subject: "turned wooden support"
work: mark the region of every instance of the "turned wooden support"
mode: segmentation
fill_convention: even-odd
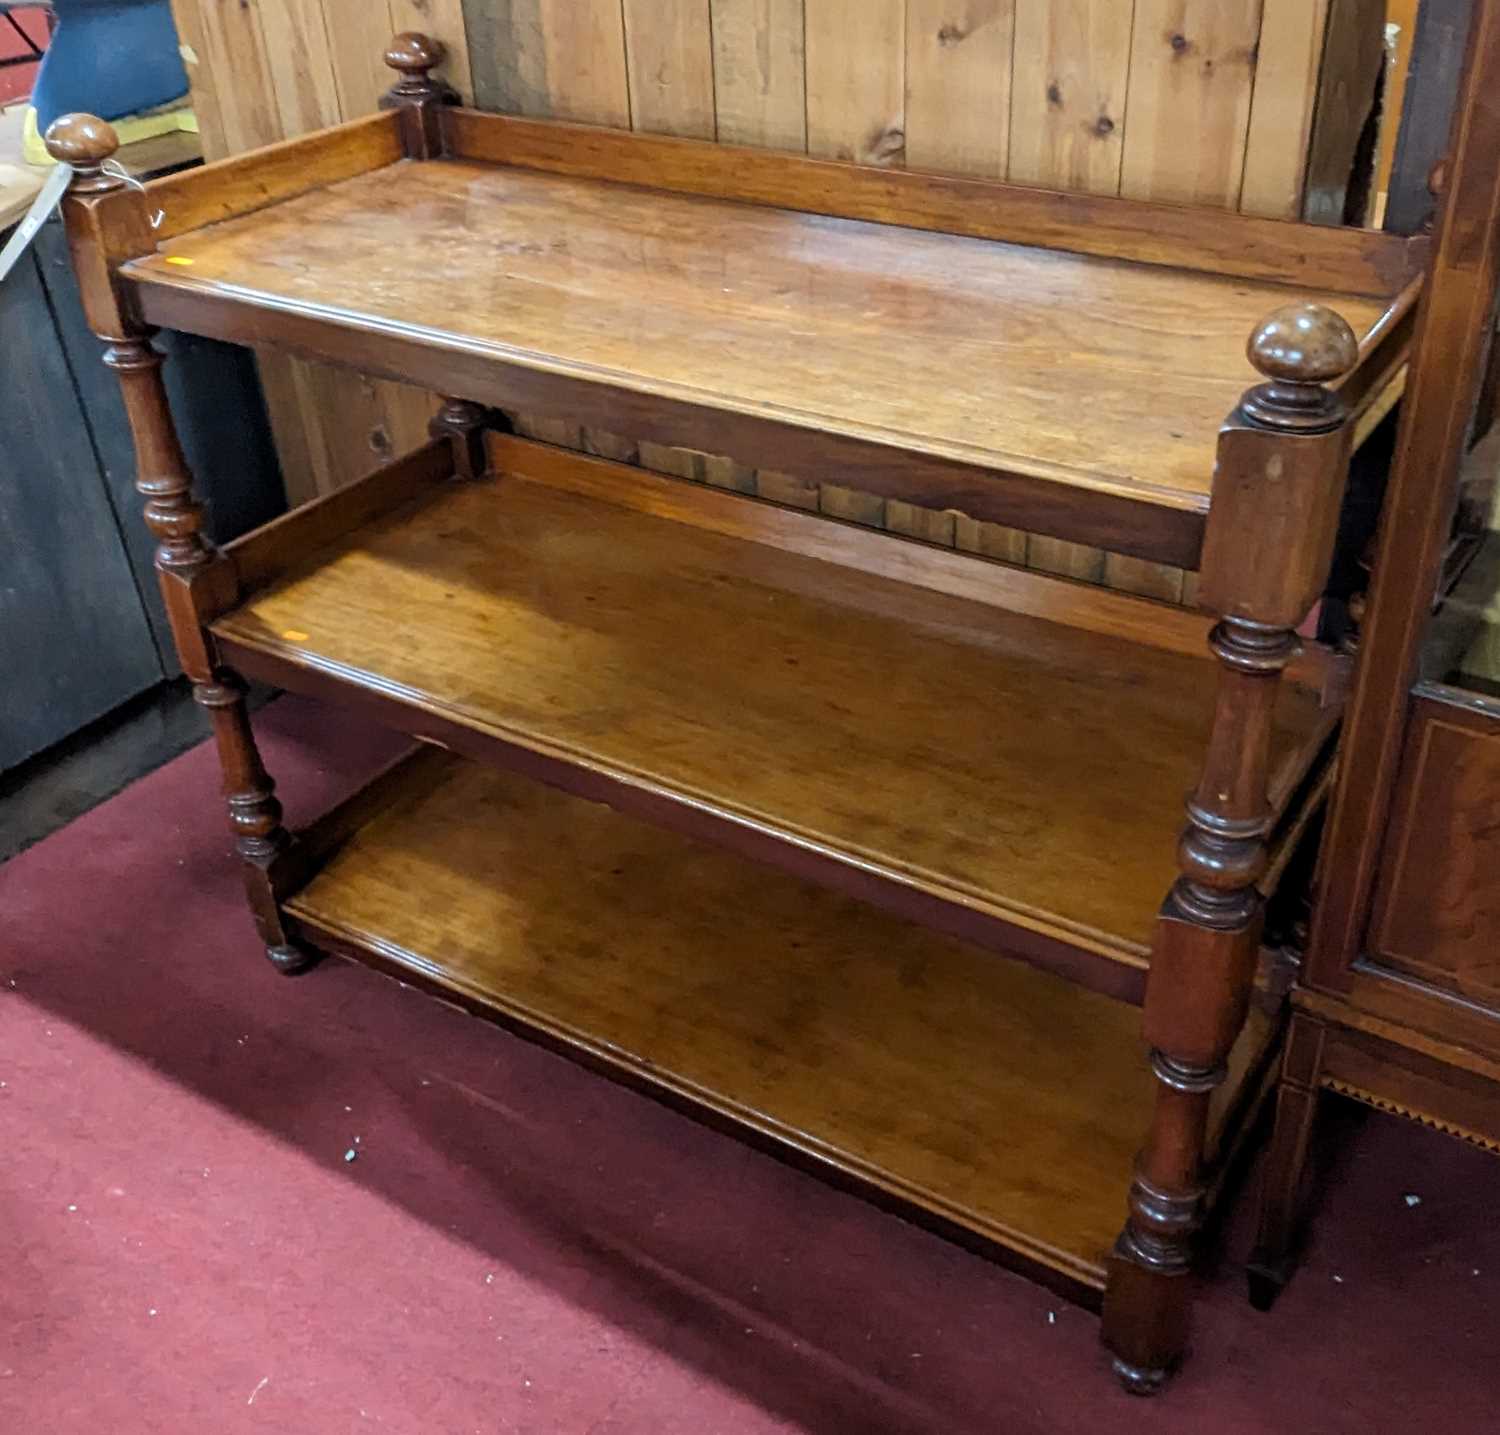
[[[144,511],[145,524],[158,542],[154,558],[159,572],[186,576],[214,561],[215,550],[202,532],[203,507],[194,494],[192,477],[170,414],[161,372],[163,357],[144,335],[106,346],[102,362],[114,371],[119,382],[133,438],[136,462],[136,491],[146,500]]]
[[[1272,721],[1280,675],[1299,649],[1295,629],[1315,603],[1327,578],[1350,452],[1346,407],[1327,385],[1354,369],[1358,343],[1346,322],[1331,309],[1309,305],[1278,310],[1253,332],[1247,353],[1265,381],[1248,391],[1221,431],[1200,587],[1202,604],[1221,615],[1209,642],[1221,665],[1218,692],[1202,777],[1187,802],[1187,820],[1178,848],[1179,875],[1160,913],[1142,1021],[1158,1086],[1154,1114],[1131,1187],[1127,1223],[1117,1243],[1106,1300],[1104,1334],[1126,1388],[1146,1394],[1160,1387],[1185,1353],[1194,1237],[1202,1221],[1205,1191],[1202,1167],[1210,1100],[1248,1011],[1263,915],[1257,883],[1265,871],[1272,812],[1268,794]]]
[[[90,324],[106,343],[102,360],[117,376],[134,445],[137,491],[143,496],[145,522],[156,540],[155,567],[180,660],[198,702],[210,715],[224,777],[224,792],[255,918],[271,959],[282,971],[295,971],[309,965],[309,958],[288,941],[281,924],[275,889],[276,867],[291,842],[281,822],[281,809],[251,733],[241,679],[219,665],[208,623],[236,601],[235,572],[203,532],[204,513],[172,418],[161,372],[163,357],[150,342],[151,330],[137,321],[115,292],[109,270],[120,243],[132,248],[138,241],[128,213],[105,223],[98,208],[115,198],[125,182],[103,167],[119,143],[111,127],[90,116],[70,115],[53,122],[45,137],[50,154],[75,168],[64,209]]]
[[[386,65],[397,72],[400,78],[379,100],[380,109],[400,109],[406,153],[411,159],[432,159],[442,154],[439,106],[460,103],[455,90],[430,73],[444,58],[445,48],[439,41],[417,32],[404,32],[393,37],[383,56]]]
[[[290,848],[291,838],[282,823],[283,809],[275,794],[275,784],[262,762],[249,720],[243,680],[233,671],[220,667],[205,681],[194,683],[194,699],[210,716],[222,773],[222,788],[242,867],[249,904],[268,959],[282,974],[296,974],[315,964],[317,956],[291,940],[282,921],[277,888],[277,868]]]
[[[503,415],[476,402],[455,398],[445,398],[437,414],[429,421],[429,432],[433,438],[448,437],[453,441],[456,471],[459,477],[470,479],[480,477],[485,473],[487,465],[484,441],[485,430],[494,428],[509,432],[510,425]]]

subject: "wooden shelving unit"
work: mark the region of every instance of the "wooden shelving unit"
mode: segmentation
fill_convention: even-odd
[[[1172,878],[1181,796],[1193,783],[1212,711],[1214,675],[1203,620],[1182,611],[1141,612],[1131,600],[944,554],[915,553],[905,541],[506,437],[489,439],[494,478],[456,486],[438,479],[424,493],[314,553],[212,624],[222,657],[238,671],[286,687],[358,698],[388,722],[477,757],[506,761],[556,784],[716,839],[901,909],[917,907],[952,932],[1064,964],[1090,985],[1139,1001],[1157,907]],[[1275,735],[1277,813],[1282,817],[1331,729],[1311,662],[1282,692]],[[277,553],[294,543],[295,517],[272,537]],[[267,544],[254,537],[228,550],[235,559]]]
[[[1339,659],[1293,637],[1326,574],[1348,454],[1401,392],[1426,243],[483,115],[445,105],[428,41],[406,35],[387,58],[402,74],[384,114],[132,191],[102,170],[108,127],[73,118],[49,140],[79,171],[66,210],[90,318],[125,389],[164,589],[185,668],[213,719],[252,907],[271,959],[290,972],[328,950],[383,968],[561,1048],[1012,1259],[1105,1310],[1104,1335],[1130,1388],[1156,1390],[1184,1351],[1191,1243],[1261,1089],[1279,1027],[1277,971],[1260,954],[1262,912],[1322,794],[1340,687]],[[431,444],[219,551],[206,544],[147,338],[156,324],[290,351],[445,392]],[[848,468],[866,490],[1195,569],[1220,622],[514,438],[501,408],[558,416],[816,479]],[[422,751],[302,834],[288,834],[244,712],[245,676],[322,694],[451,752]]]
[[[933,933],[818,886],[746,865],[728,854],[516,775],[426,750],[400,763],[357,799],[358,817],[335,811],[307,840],[327,841],[333,855],[285,906],[300,936],[438,993],[678,1103],[700,1109],[803,1165],[856,1182],[908,1213],[1011,1252],[1080,1302],[1098,1303],[1140,1125],[1149,1117],[1151,1078],[1132,1005],[1077,989],[1058,976]],[[1237,1064],[1246,1078],[1265,1053],[1266,1023],[1247,1026]],[[1232,1088],[1225,1086],[1214,1120],[1213,1149],[1228,1137]]]

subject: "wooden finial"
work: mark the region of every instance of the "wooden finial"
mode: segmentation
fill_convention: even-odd
[[[84,113],[69,113],[54,120],[47,130],[44,139],[46,149],[54,160],[72,166],[75,172],[73,186],[74,192],[97,192],[117,187],[121,181],[103,173],[101,167],[119,148],[119,138],[111,125],[95,116]]]
[[[444,99],[452,92],[441,81],[433,79],[430,73],[444,58],[445,50],[441,42],[418,32],[405,32],[394,36],[384,54],[384,63],[401,76],[382,101],[383,106],[428,99]]]
[[[1337,396],[1323,386],[1351,372],[1359,360],[1358,340],[1347,321],[1333,309],[1317,304],[1297,304],[1281,308],[1266,317],[1251,335],[1246,349],[1249,360],[1267,381],[1246,394],[1242,407],[1253,420],[1269,427],[1293,430],[1318,430],[1336,425],[1343,412]]]

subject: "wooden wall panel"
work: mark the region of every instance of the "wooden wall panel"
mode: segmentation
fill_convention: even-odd
[[[1319,100],[1308,147],[1306,189],[1302,217],[1316,223],[1339,225],[1347,216],[1362,222],[1372,197],[1372,185],[1361,183],[1350,188],[1350,175],[1369,126],[1375,122],[1381,81],[1387,62],[1383,35],[1387,0],[1330,0]]]
[[[1130,61],[1129,116],[1123,153],[1121,193],[1131,197],[1234,209],[1239,202],[1261,23],[1262,0],[1137,0]]]
[[[480,107],[533,116],[558,118],[629,128],[630,116],[622,0],[468,0],[464,7],[476,101]]]
[[[806,116],[805,20],[802,0],[711,0],[711,9],[717,137],[722,142],[804,152],[807,147]]]
[[[1249,125],[1239,208],[1244,212],[1280,219],[1295,219],[1300,216],[1306,166],[1322,62],[1329,0],[1265,0]]]
[[[709,0],[623,0],[631,126],[637,130],[703,139],[715,138],[715,98]]]
[[[807,130],[807,149],[812,155],[879,165],[904,163],[905,0],[804,0]]]
[[[1005,178],[1008,166],[1015,0],[907,0],[905,120],[905,162],[913,167]]]
[[[1009,174],[1013,182],[1088,193],[1118,194],[1126,116],[1133,6],[1120,0],[1017,0]]]

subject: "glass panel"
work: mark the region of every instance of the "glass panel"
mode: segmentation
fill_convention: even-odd
[[[1422,657],[1420,677],[1427,681],[1445,683],[1490,696],[1500,696],[1500,531],[1500,505],[1495,502],[1495,480],[1500,471],[1500,428],[1496,430],[1473,450],[1464,464],[1457,535],[1450,549],[1447,579],[1449,593],[1430,626]]]

